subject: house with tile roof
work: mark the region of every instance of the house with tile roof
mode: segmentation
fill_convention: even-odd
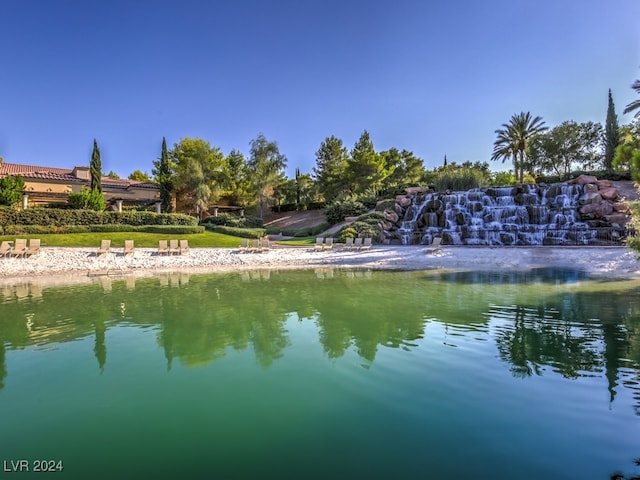
[[[56,204],[66,204],[69,192],[78,192],[83,188],[90,188],[90,167],[77,166],[71,169],[18,164],[0,161],[0,178],[19,175],[23,178],[25,185],[25,191],[23,197],[23,207]],[[102,175],[101,181],[103,193],[108,207],[117,210],[121,210],[123,205],[130,205],[139,206],[143,205],[154,206],[159,212],[160,199],[159,188],[154,183],[125,179],[116,179]]]

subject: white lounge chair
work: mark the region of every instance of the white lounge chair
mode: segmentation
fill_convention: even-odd
[[[426,254],[431,254],[435,252],[440,249],[440,245],[442,240],[442,237],[434,237],[432,241],[432,244],[426,250]]]
[[[169,241],[169,254],[172,255],[176,254],[177,256],[180,252],[179,243],[177,239],[173,239]]]
[[[40,239],[31,239],[30,241],[29,239],[29,244],[28,248],[24,251],[23,255],[24,257],[28,257],[39,254],[40,250]]]
[[[102,255],[110,252],[111,240],[101,240],[101,244],[97,252],[97,256],[101,256]]]
[[[190,249],[188,244],[188,240],[184,239],[183,239],[179,241],[180,245],[180,255],[186,255],[190,254]]]
[[[168,255],[169,253],[168,241],[166,240],[159,240],[158,246],[158,250],[157,254],[160,255]]]
[[[8,241],[3,241],[0,246],[0,257],[2,257],[9,256],[13,247],[12,248],[12,244]]]
[[[134,241],[132,240],[125,240],[124,253],[123,251],[124,256],[130,255],[134,254]]]

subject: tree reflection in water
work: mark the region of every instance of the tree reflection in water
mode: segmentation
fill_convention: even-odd
[[[193,275],[183,272],[142,279],[100,279],[91,284],[45,288],[27,284],[3,289],[0,315],[0,389],[6,376],[6,352],[24,347],[94,337],[94,354],[101,371],[107,363],[108,329],[120,326],[153,327],[169,369],[176,358],[187,367],[209,364],[226,355],[228,350],[252,350],[258,364],[266,369],[284,355],[291,344],[288,328],[289,321],[313,322],[324,352],[330,358],[339,358],[352,349],[370,364],[381,347],[412,349],[425,334],[425,324],[436,321],[463,337],[485,332],[494,339],[501,360],[510,364],[513,374],[524,378],[542,374],[548,369],[568,378],[605,373],[611,402],[621,385],[633,391],[640,414],[639,376],[640,350],[638,330],[640,322],[640,288],[637,282],[591,282],[580,272],[545,269],[523,273],[368,272],[321,269],[314,271],[262,271],[209,275]]]

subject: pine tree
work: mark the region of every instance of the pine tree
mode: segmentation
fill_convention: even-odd
[[[609,171],[613,169],[613,159],[615,155],[615,151],[619,143],[619,128],[617,116],[615,112],[615,108],[612,97],[611,89],[608,90],[608,105],[605,128],[604,143],[605,149],[604,164],[604,168]]]
[[[95,190],[100,193],[102,193],[101,179],[102,175],[100,151],[95,138],[94,137],[94,142],[90,165],[91,185],[91,190]]]

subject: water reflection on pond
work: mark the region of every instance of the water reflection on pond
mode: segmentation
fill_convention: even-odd
[[[84,469],[106,451],[127,460],[134,445],[143,458],[167,454],[163,472],[185,473],[186,464],[194,467],[206,450],[200,443],[214,430],[226,438],[206,441],[218,445],[217,467],[221,475],[232,472],[249,477],[268,469],[282,476],[328,477],[340,463],[344,474],[367,473],[370,478],[391,477],[402,464],[406,478],[443,475],[482,478],[543,478],[580,477],[579,472],[606,476],[640,454],[638,439],[630,433],[640,428],[640,281],[595,281],[574,270],[541,269],[528,272],[382,272],[319,269],[306,271],[258,271],[210,275],[169,274],[150,278],[95,278],[92,283],[47,288],[27,283],[0,290],[0,407],[11,413],[0,448],[16,458],[58,452]],[[99,440],[103,449],[83,457],[76,437],[88,421],[108,437],[131,420],[127,411],[136,411],[137,433],[117,444]],[[39,434],[37,442],[23,436],[26,432],[65,425],[65,438]],[[190,453],[173,453],[180,429],[188,428]],[[279,454],[265,445],[273,443],[297,452],[299,457],[278,464]],[[258,464],[237,463],[246,450],[257,454]],[[39,424],[24,426],[26,411],[37,410]],[[159,418],[170,414],[171,432],[157,429]],[[404,462],[407,457],[422,458],[427,454],[429,465]],[[138,465],[141,475],[156,472],[148,463]],[[302,434],[309,450],[298,451]],[[310,462],[316,466],[311,474],[305,467]],[[105,478],[115,473],[106,467]]]

